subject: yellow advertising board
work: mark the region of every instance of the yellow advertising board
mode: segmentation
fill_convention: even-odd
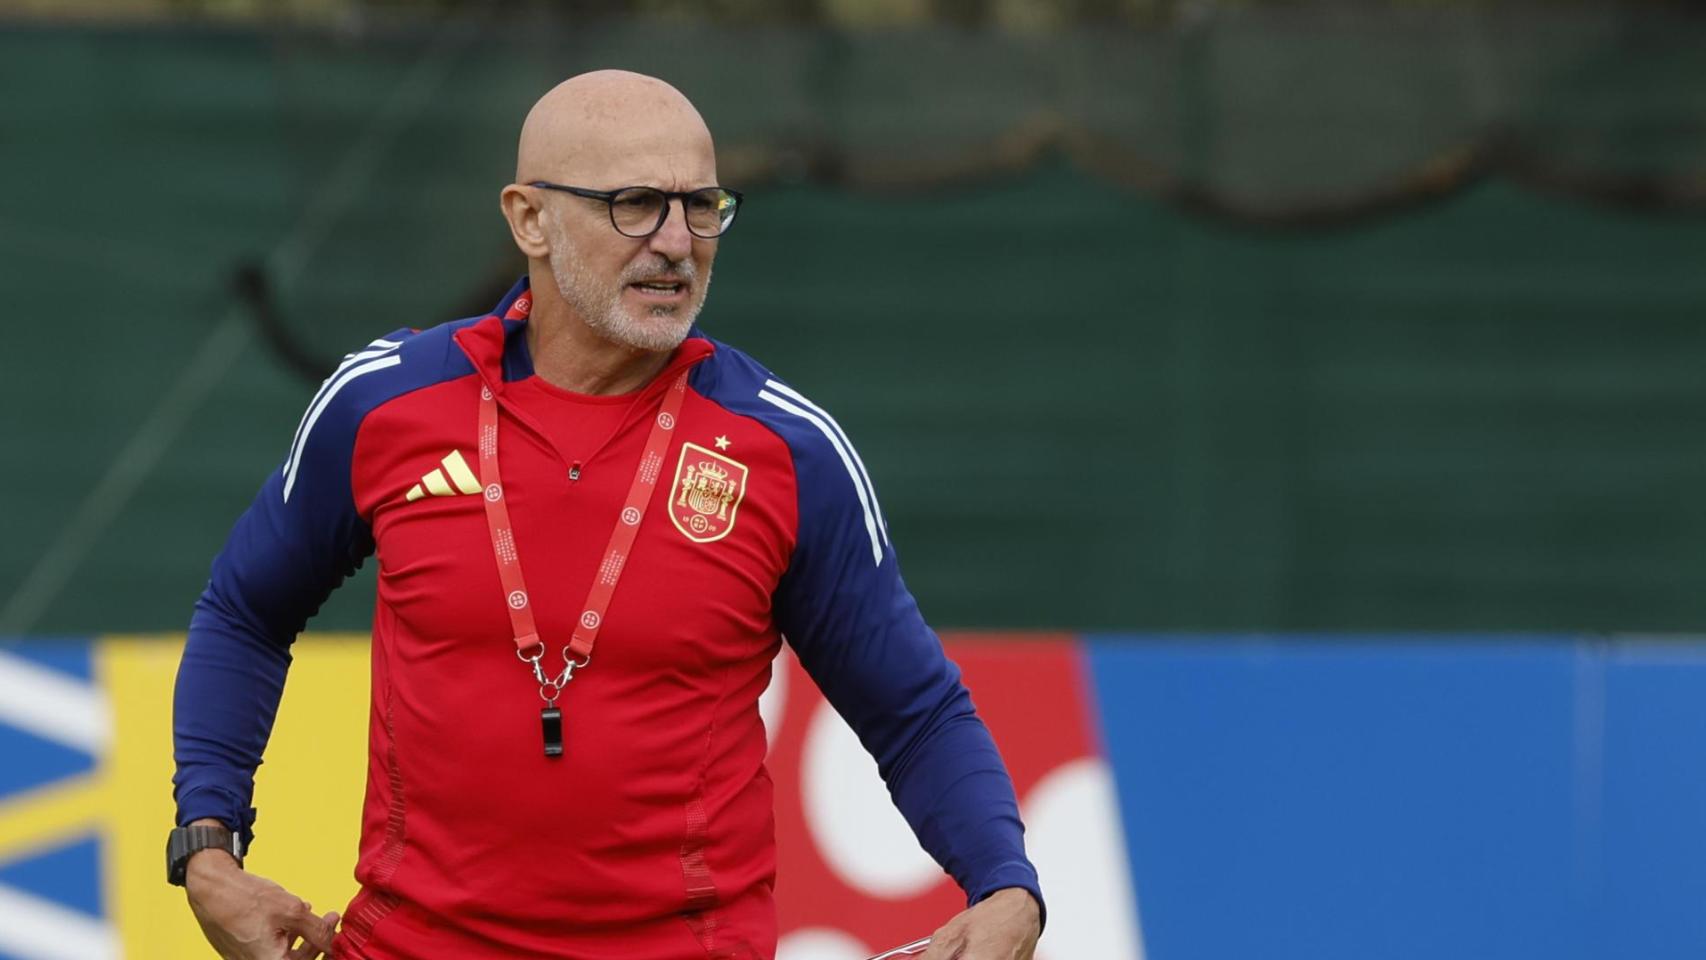
[[[49,641],[0,647],[0,753],[10,771],[0,781],[0,937],[0,957],[48,960],[176,960],[213,956],[179,889],[164,881],[164,841],[173,823],[171,705],[182,636],[117,636],[88,641]],[[298,640],[283,702],[256,786],[257,837],[246,866],[310,901],[318,910],[341,909],[357,891],[353,875],[365,771],[368,707],[369,649],[365,635],[316,635]]]

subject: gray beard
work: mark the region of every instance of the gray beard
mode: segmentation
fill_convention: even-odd
[[[672,263],[659,256],[660,262],[629,265],[612,286],[590,274],[574,256],[568,239],[552,225],[547,225],[551,248],[549,260],[555,282],[563,299],[591,330],[608,341],[640,351],[656,353],[672,351],[685,339],[708,293],[710,270],[696,296],[684,306],[662,305],[647,308],[644,316],[636,317],[623,307],[620,296],[627,285],[669,270],[691,286],[696,278],[696,267],[690,259]]]

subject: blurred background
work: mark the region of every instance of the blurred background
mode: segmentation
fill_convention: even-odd
[[[702,321],[837,414],[873,474],[912,589],[949,644],[1012,766],[1052,910],[1041,958],[1695,957],[1706,947],[1706,248],[1706,13],[1693,4],[1212,0],[607,0],[560,4],[333,0],[0,0],[0,295],[9,312],[0,390],[0,959],[210,956],[158,862],[170,819],[169,692],[183,625],[227,529],[283,455],[305,403],[342,354],[390,330],[483,313],[524,268],[496,211],[522,116],[542,91],[577,71],[620,66],[669,79],[697,103],[717,137],[721,181],[748,193]],[[915,849],[868,762],[785,654],[766,704],[779,797],[781,960],[854,959],[926,932],[956,907],[953,886]],[[262,816],[253,865],[323,906],[348,901],[362,775],[372,563],[309,624],[257,797]]]

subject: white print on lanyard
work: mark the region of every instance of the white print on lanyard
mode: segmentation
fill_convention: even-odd
[[[540,712],[546,757],[561,757],[563,748],[561,712],[555,703],[576,670],[588,666],[600,627],[654,491],[687,388],[687,371],[683,371],[667,389],[623,507],[619,512],[606,551],[568,644],[562,650],[565,667],[554,679],[547,676],[541,662],[546,648],[538,633],[515,542],[498,464],[498,405],[491,388],[482,384],[479,424],[479,465],[485,510],[518,658],[531,665],[545,706]]]

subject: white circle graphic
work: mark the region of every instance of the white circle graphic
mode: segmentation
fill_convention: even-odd
[[[484,493],[485,498],[490,502],[495,502],[499,500],[501,496],[501,489],[498,484],[494,483],[486,487]]]
[[[922,894],[947,878],[939,866],[924,852],[888,794],[874,762],[847,725],[826,702],[816,710],[807,731],[801,765],[803,806],[809,830],[827,864],[849,885],[875,898],[904,899]]]
[[[624,523],[631,526],[639,523],[641,518],[641,513],[637,508],[629,506],[622,511],[621,518]]]
[[[492,400],[493,396],[489,388],[485,386],[482,386],[481,397],[483,401],[487,401]]]
[[[665,412],[659,414],[658,423],[664,430],[672,430],[675,422],[674,417],[670,414]]]
[[[514,609],[519,610],[525,608],[528,603],[528,598],[525,591],[517,590],[510,593],[507,599],[510,606]]]
[[[766,733],[767,747],[773,749],[776,737],[783,723],[787,701],[789,681],[789,664],[792,659],[785,644],[771,664],[771,678],[766,690],[760,695],[758,707]]]
[[[587,629],[595,629],[599,626],[600,618],[596,611],[588,610],[582,613],[580,620],[581,625]]]
[[[796,930],[781,938],[777,943],[776,960],[863,960],[874,953],[859,940],[840,930],[820,927],[811,927]]]
[[[1113,960],[1143,960],[1143,950],[1126,846],[1112,774],[1105,760],[1088,756],[1053,769],[1029,791],[1022,806],[1026,846],[1049,902],[1049,923],[1037,950],[1038,960],[1073,960],[1091,956]]]

